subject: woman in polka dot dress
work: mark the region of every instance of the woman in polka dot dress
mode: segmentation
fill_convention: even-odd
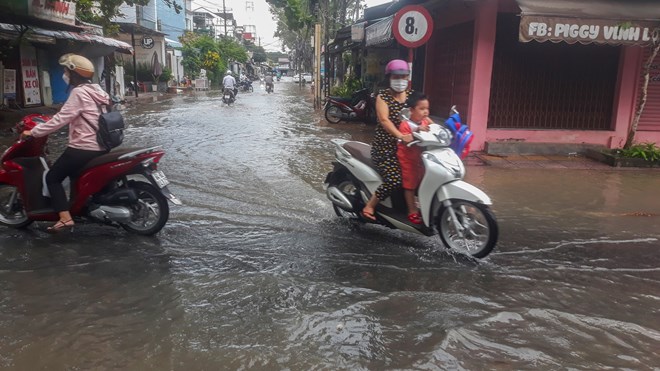
[[[375,221],[375,208],[379,202],[388,198],[391,193],[402,186],[401,170],[397,155],[397,139],[408,143],[413,140],[412,134],[404,135],[398,130],[400,121],[399,114],[402,109],[406,107],[406,101],[411,92],[407,88],[410,71],[407,62],[400,60],[392,60],[386,66],[385,73],[389,80],[391,87],[380,91],[376,99],[376,112],[379,124],[377,128],[371,151],[372,159],[383,181],[374,194],[363,209],[362,214],[365,218]]]

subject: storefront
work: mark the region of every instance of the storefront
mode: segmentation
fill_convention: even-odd
[[[153,82],[152,71],[154,67],[154,61],[157,60],[161,67],[167,67],[173,72],[167,58],[168,53],[166,51],[167,45],[165,34],[140,25],[128,23],[120,23],[120,33],[116,36],[117,39],[134,46],[134,56],[128,56],[117,54],[116,57],[124,67],[126,73],[125,78],[127,82],[132,81],[137,77],[139,87],[141,91],[153,91]],[[137,70],[137,76],[133,75],[135,70]],[[174,59],[175,64],[181,62]]]
[[[619,147],[623,145],[633,117],[641,85],[641,70],[654,28],[660,25],[660,7],[648,5],[647,1],[616,1],[583,3],[576,0],[486,0],[478,2],[456,1],[432,1],[426,4],[436,18],[436,27],[427,48],[424,90],[430,96],[432,113],[441,116],[455,103],[475,133],[475,147],[482,150],[497,144],[515,142],[569,144],[591,144]],[[660,63],[654,63],[652,71],[647,105],[635,140],[660,142]]]
[[[102,72],[104,68],[104,57],[118,51],[131,54],[132,48],[128,44],[103,36],[99,26],[75,23],[75,3],[64,1],[53,1],[37,0],[28,2],[24,0],[11,0],[0,5],[0,73],[2,80],[0,87],[2,94],[2,104],[14,108],[57,104],[65,101],[68,96],[67,86],[62,79],[63,69],[58,63],[59,56],[66,53],[77,53],[89,58],[94,64],[96,72],[93,80],[99,82],[105,77]]]

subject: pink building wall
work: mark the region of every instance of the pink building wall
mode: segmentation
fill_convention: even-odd
[[[642,61],[642,50],[638,47],[624,47],[620,60],[614,101],[613,105],[612,130],[601,131],[587,130],[552,130],[488,129],[488,118],[497,18],[497,12],[520,12],[514,0],[485,0],[477,3],[472,7],[466,7],[463,14],[454,14],[455,18],[466,21],[474,19],[475,23],[469,104],[467,114],[471,128],[475,136],[472,146],[473,150],[484,150],[486,142],[517,141],[544,143],[598,144],[613,148],[621,147],[625,142],[629,126],[633,116],[640,82],[639,77]],[[636,142],[660,142],[660,132],[637,131]],[[437,32],[442,32],[442,22]],[[432,79],[433,75],[426,74]]]

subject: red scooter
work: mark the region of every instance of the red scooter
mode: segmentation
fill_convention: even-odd
[[[120,148],[91,160],[75,179],[70,180],[70,211],[76,222],[90,222],[123,227],[127,231],[142,235],[152,235],[160,231],[167,222],[169,215],[168,199],[176,205],[182,204],[167,188],[169,181],[162,171],[157,170],[157,165],[164,153],[160,147],[149,148]],[[45,173],[48,169],[48,165],[44,157],[48,136],[39,138],[30,137],[24,140],[19,139],[5,151],[0,160],[0,225],[16,228],[23,228],[35,221],[55,221],[59,219],[58,214],[50,207],[50,198],[46,197]],[[33,114],[25,117],[16,126],[16,132],[21,133],[49,120],[48,116]],[[137,175],[146,178],[147,182],[136,180]]]
[[[366,88],[356,91],[351,98],[346,98],[329,96],[324,106],[325,116],[326,120],[332,124],[338,123],[341,121],[359,121],[367,123],[375,123],[375,97]]]

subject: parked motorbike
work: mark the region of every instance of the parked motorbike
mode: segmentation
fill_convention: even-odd
[[[484,192],[464,181],[465,167],[452,145],[455,141],[448,126],[452,121],[445,125],[431,124],[429,132],[418,132],[413,134],[415,140],[407,145],[416,145],[426,148],[421,156],[425,171],[418,190],[418,199],[423,223],[418,225],[410,222],[407,217],[407,209],[402,190],[398,190],[387,199],[379,203],[375,211],[376,221],[372,221],[364,217],[361,212],[370,197],[383,181],[371,160],[371,146],[361,142],[336,139],[331,141],[335,146],[335,156],[334,169],[326,177],[324,185],[328,199],[332,202],[335,212],[338,216],[361,222],[381,224],[385,226],[428,236],[438,234],[445,247],[478,258],[482,258],[488,255],[496,245],[498,237],[498,224],[490,208],[491,200]],[[465,148],[460,148],[461,154]]]
[[[222,102],[228,105],[229,105],[235,102],[236,98],[237,89],[236,88],[232,89],[226,88],[223,91]]]
[[[329,96],[324,106],[325,116],[326,120],[332,124],[338,123],[341,121],[359,121],[367,123],[376,123],[375,108],[375,97],[367,88],[356,91],[351,98],[345,98],[333,96]]]
[[[243,92],[253,92],[254,89],[253,88],[252,81],[251,81],[247,79],[242,81],[238,84]]]
[[[169,214],[168,200],[177,205],[182,204],[168,188],[169,181],[163,172],[156,168],[164,153],[160,146],[147,148],[120,148],[91,160],[76,178],[70,180],[71,207],[70,212],[77,223],[89,222],[122,227],[126,230],[141,235],[152,235],[160,231],[168,220]],[[59,219],[58,214],[51,208],[50,198],[46,197],[45,173],[49,168],[44,156],[48,137],[37,138],[19,139],[6,150],[0,159],[0,225],[15,228],[24,228],[36,221],[55,221]],[[50,117],[31,113],[16,125],[16,132],[21,133],[49,120]],[[135,177],[141,177],[147,181],[136,180]]]

